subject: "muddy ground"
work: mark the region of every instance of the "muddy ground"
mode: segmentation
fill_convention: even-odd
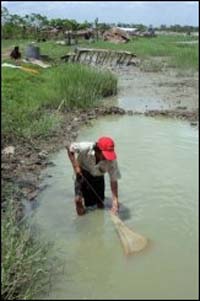
[[[41,174],[42,169],[53,163],[49,161],[48,156],[50,153],[55,152],[64,147],[65,144],[76,139],[79,129],[84,125],[90,125],[93,119],[110,114],[127,114],[131,115],[140,114],[144,114],[148,116],[160,115],[172,118],[179,118],[188,120],[192,126],[198,127],[198,73],[180,72],[173,69],[160,70],[156,72],[147,67],[145,71],[141,65],[125,67],[114,71],[119,78],[118,105],[116,107],[116,98],[109,98],[104,101],[105,106],[83,111],[77,110],[59,113],[64,117],[64,122],[60,128],[44,139],[39,138],[27,141],[23,140],[19,141],[14,140],[10,141],[3,136],[3,148],[10,145],[15,146],[15,151],[13,155],[6,155],[2,153],[2,187],[8,183],[14,184],[19,188],[13,193],[12,197],[19,202],[23,199],[33,201],[37,198],[37,195],[40,190]],[[126,98],[130,96],[129,106],[123,103],[123,98],[126,93]],[[3,190],[2,199],[2,208],[5,204],[6,190]],[[115,106],[112,105],[114,100]],[[131,102],[131,110],[130,107],[130,100]]]
[[[159,111],[170,110],[176,111],[177,113],[182,111],[193,112],[198,109],[199,102],[198,95],[199,86],[198,77],[199,75],[197,71],[176,69],[168,67],[168,58],[159,57],[151,58],[151,59],[140,61],[141,60],[136,61],[136,66],[120,68],[115,72],[119,78],[119,94],[118,98],[120,99],[119,104],[126,108],[131,105],[132,109],[135,111],[143,112],[153,110]],[[128,101],[128,105],[125,100],[125,96]]]
[[[121,71],[119,86],[120,91],[119,106],[122,106],[125,110],[129,108],[131,102],[131,107],[134,112],[138,112],[150,116],[160,115],[177,118],[187,119],[193,126],[197,125],[199,100],[198,93],[199,87],[198,72],[195,72],[187,70],[183,71],[165,67],[165,61],[159,62],[159,58],[151,59],[151,63],[144,63],[137,67],[129,69],[125,72]],[[162,68],[158,71],[152,71],[157,68]]]

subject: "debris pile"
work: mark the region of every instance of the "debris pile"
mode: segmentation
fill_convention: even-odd
[[[106,41],[112,42],[117,44],[122,43],[127,43],[130,39],[129,34],[125,31],[121,29],[114,27],[109,30],[104,32],[103,36],[103,40]]]

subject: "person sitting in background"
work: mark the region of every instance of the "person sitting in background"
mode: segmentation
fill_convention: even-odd
[[[119,209],[118,192],[118,181],[121,177],[116,158],[117,158],[116,154],[114,150],[114,141],[109,137],[100,137],[97,142],[75,142],[71,144],[66,146],[68,153],[69,158],[71,162],[76,175],[75,184],[75,200],[76,210],[78,215],[82,215],[86,212],[85,208],[90,206],[97,205],[98,208],[104,208],[105,189],[104,174],[108,172],[110,179],[110,185],[112,193],[112,206],[111,213],[117,214]]]
[[[11,58],[16,60],[21,58],[21,53],[19,51],[19,47],[17,46],[16,45],[10,54],[10,56]]]

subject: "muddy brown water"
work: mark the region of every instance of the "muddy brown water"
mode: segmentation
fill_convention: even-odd
[[[38,299],[155,299],[195,299],[198,295],[198,178],[198,133],[196,128],[191,127],[187,121],[175,120],[166,118],[124,115],[104,117],[92,122],[92,126],[81,128],[77,141],[95,141],[99,136],[106,135],[112,136],[115,141],[122,178],[119,182],[120,216],[129,227],[148,238],[148,247],[142,252],[129,257],[125,256],[118,237],[107,210],[90,209],[84,217],[77,217],[73,201],[73,171],[64,148],[51,158],[55,165],[44,171],[44,180],[41,185],[48,187],[39,194],[38,205],[33,214],[32,223],[39,228],[45,239],[53,242],[54,246],[51,253],[62,261],[62,272],[56,274],[53,270],[51,287],[46,294],[40,295]],[[135,93],[132,84],[137,82],[137,78],[128,81],[123,76],[120,83],[121,87],[119,94],[110,101],[126,109],[137,109],[143,111],[152,96],[151,106],[155,106],[158,101],[165,103],[156,92],[157,98],[151,94],[141,102],[139,96],[143,97],[143,91]],[[111,202],[111,195],[108,177],[106,176],[106,204],[109,208]]]
[[[104,117],[94,122],[92,127],[84,127],[79,134],[78,141],[86,140],[91,141],[104,134],[112,136],[115,140],[122,177],[119,183],[119,193],[121,205],[121,217],[128,226],[149,239],[148,248],[141,253],[127,258],[124,254],[118,237],[107,211],[103,211],[95,209],[89,210],[85,216],[77,217],[74,209],[73,198],[73,176],[72,169],[64,149],[52,157],[55,166],[48,168],[44,173],[52,177],[46,177],[43,183],[49,187],[39,195],[39,205],[34,214],[33,221],[35,225],[39,226],[45,238],[54,242],[53,254],[63,261],[63,272],[53,277],[51,290],[46,294],[38,297],[42,299],[118,299],[189,299],[196,298],[198,293],[197,276],[198,257],[197,242],[198,237],[197,228],[198,211],[197,182],[197,158],[198,154],[197,135],[197,130],[184,121],[140,116]],[[110,205],[110,192],[108,179],[106,176],[106,203]]]

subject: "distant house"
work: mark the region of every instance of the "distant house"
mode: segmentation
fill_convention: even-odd
[[[58,34],[63,34],[63,30],[62,27],[55,27],[49,26],[45,26],[41,28],[40,31],[41,35],[46,38],[50,39],[52,38],[56,38],[60,35]]]
[[[133,33],[134,33],[139,30],[136,28],[129,28],[121,27],[117,27],[117,28],[126,32],[130,34]]]
[[[94,37],[94,30],[89,28],[88,29],[73,31],[75,32],[71,31],[73,30],[65,31],[65,35],[68,36],[70,33],[73,36],[85,38],[87,40],[91,38],[93,35]]]

